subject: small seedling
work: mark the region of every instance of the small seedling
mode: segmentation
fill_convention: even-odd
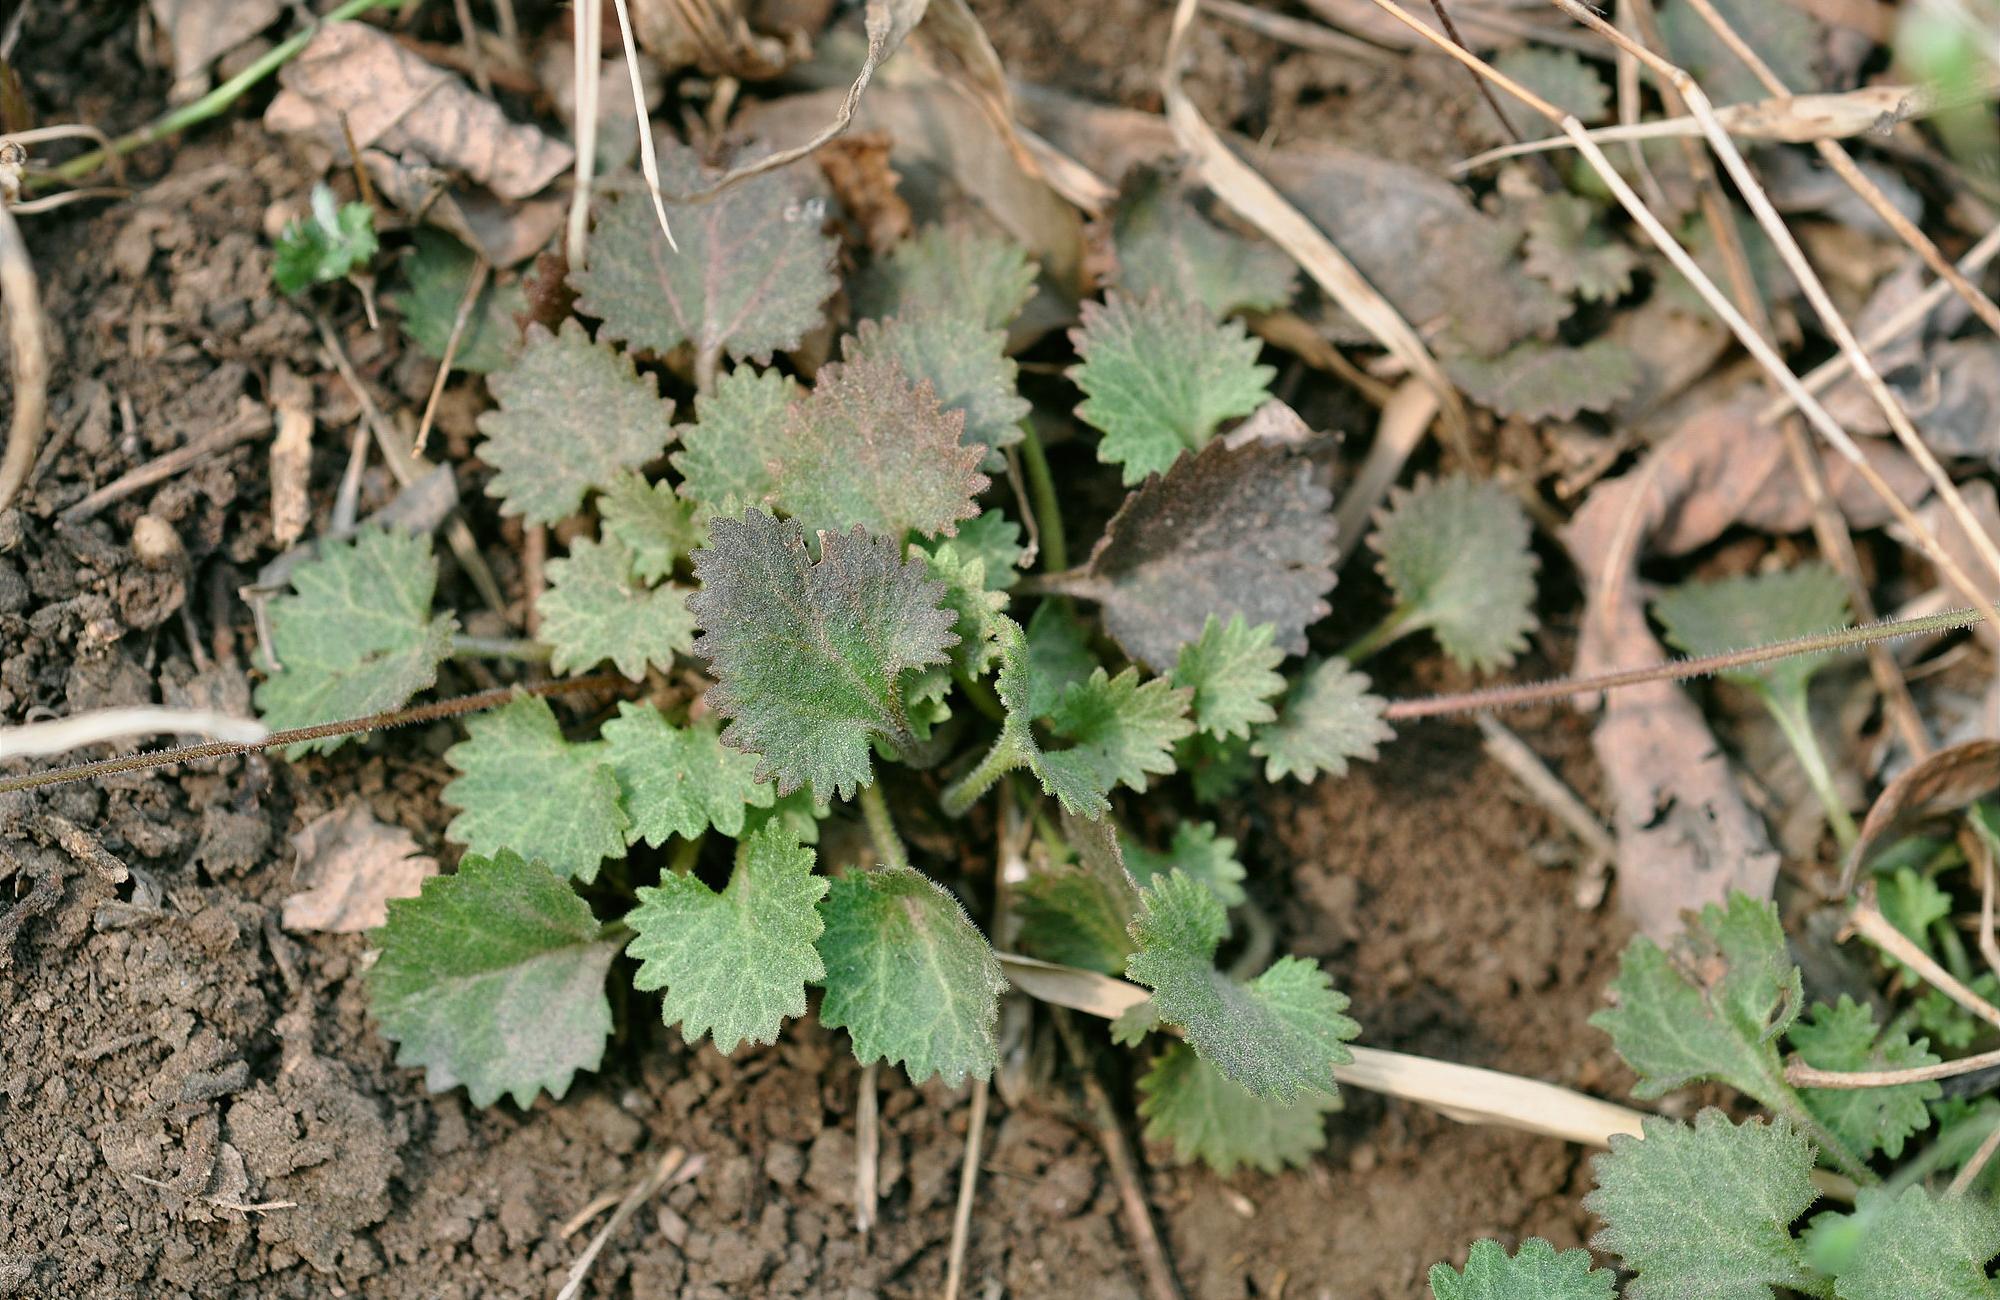
[[[342,279],[359,268],[365,268],[378,251],[374,209],[365,202],[338,204],[331,189],[322,182],[311,190],[309,214],[288,223],[279,237],[273,258],[272,275],[277,287],[288,296],[296,296],[312,286]]]

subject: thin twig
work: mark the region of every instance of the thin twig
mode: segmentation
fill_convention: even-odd
[[[990,1076],[974,1080],[971,1092],[971,1108],[947,1265],[944,1300],[957,1300],[962,1287],[972,1213],[975,1200],[979,1167],[991,1085]]]
[[[5,203],[0,203],[0,300],[4,300],[7,333],[13,361],[13,408],[5,454],[0,460],[0,511],[7,509],[27,479],[38,454],[45,426],[49,360],[46,345],[46,328],[35,273],[18,225]]]
[[[261,722],[208,710],[140,706],[101,709],[54,720],[0,728],[0,753],[9,758],[50,756],[94,744],[164,734],[200,735],[240,744],[251,744],[265,739],[270,732]]]
[[[1962,1196],[1967,1192],[2000,1148],[2000,1124],[1996,1124],[1965,1164],[1960,1169],[1949,1186],[1946,1195],[1950,1197]]]
[[[641,80],[639,61],[626,0],[614,0],[629,79],[638,138],[642,173],[655,210],[657,221],[670,249],[677,253],[678,246],[672,231],[664,204],[650,117]]]
[[[596,1259],[613,1234],[644,1204],[668,1185],[686,1182],[698,1174],[705,1158],[698,1154],[689,1159],[683,1149],[677,1146],[668,1150],[647,1175],[634,1184],[607,1221],[573,1263],[555,1300],[576,1300]]]
[[[1910,967],[1924,980],[1979,1018],[2000,1028],[2000,1011],[1944,969],[1930,955],[1887,920],[1873,901],[1871,891],[1857,903],[1850,915],[1848,928],[1888,955]]]
[[[1484,738],[1483,748],[1488,756],[1507,770],[1548,811],[1569,830],[1599,862],[1612,862],[1618,858],[1615,840],[1596,815],[1514,732],[1489,716],[1480,716],[1477,721]]]
[[[437,408],[475,305],[490,275],[491,267],[483,255],[475,254],[474,267],[459,301],[451,328],[420,421],[413,447],[413,454],[420,457],[425,451]]]
[[[242,411],[201,437],[163,454],[91,493],[61,512],[59,520],[62,527],[75,527],[111,504],[184,471],[204,458],[261,435],[271,427],[269,411],[259,408]]]
[[[1201,0],[1202,8],[1220,20],[1245,28],[1265,37],[1309,51],[1352,58],[1382,67],[1394,67],[1397,61],[1396,57],[1377,46],[1319,23],[1301,20],[1233,0]]]
[[[1964,1075],[2000,1065],[2000,1049],[1953,1060],[1922,1066],[1880,1071],[1834,1071],[1818,1069],[1798,1060],[1790,1061],[1785,1068],[1786,1081],[1795,1087],[1850,1090],[1925,1082]]]
[[[1523,138],[1499,102],[1492,89],[1476,71],[1466,69],[1481,97],[1487,104],[1508,139],[1516,144],[1523,143]],[[1430,0],[1431,8],[1436,15],[1448,39],[1461,48],[1467,48],[1467,44],[1460,34],[1447,9],[1443,0]]]

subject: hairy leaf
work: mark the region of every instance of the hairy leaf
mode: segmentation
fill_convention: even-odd
[[[665,670],[692,646],[694,622],[686,607],[687,591],[674,585],[648,588],[633,577],[634,557],[615,537],[600,543],[579,537],[571,545],[567,558],[552,560],[546,565],[550,587],[537,606],[542,616],[541,635],[552,647],[551,667],[560,674],[589,669],[608,659],[627,679],[644,679],[648,663]]]
[[[1142,887],[1177,870],[1206,886],[1226,907],[1242,904],[1247,897],[1241,883],[1247,873],[1236,857],[1236,840],[1218,835],[1213,822],[1183,822],[1177,825],[1169,849],[1159,853],[1121,836],[1124,859],[1133,879]]]
[[[1076,411],[1079,418],[1104,434],[1097,453],[1101,461],[1120,465],[1126,486],[1171,468],[1184,451],[1205,447],[1223,421],[1252,413],[1266,398],[1274,369],[1256,362],[1261,344],[1235,323],[1218,323],[1199,302],[1150,297],[1142,302],[1115,294],[1103,304],[1084,302],[1081,327],[1070,334],[1081,361],[1066,372],[1087,397]]]
[[[1767,1100],[1785,1095],[1776,1038],[1791,1026],[1801,1007],[1801,974],[1789,959],[1775,905],[1732,891],[1725,905],[1710,904],[1692,918],[1669,951],[1642,935],[1633,938],[1624,951],[1612,990],[1616,1005],[1592,1016],[1591,1023],[1609,1033],[1618,1052],[1641,1077],[1633,1092],[1647,1100],[1699,1079],[1718,1079],[1755,1098]]]
[[[746,811],[743,835],[751,835],[774,823],[781,824],[792,838],[806,844],[816,845],[819,840],[819,822],[829,814],[831,805],[817,803],[809,789],[803,788],[786,796],[779,797],[767,807],[753,806]]]
[[[318,182],[311,191],[309,216],[292,219],[279,236],[272,260],[272,276],[278,288],[288,296],[296,296],[312,286],[341,279],[358,266],[365,267],[379,249],[374,226],[374,208],[361,202],[338,205],[330,187]]]
[[[570,272],[579,312],[603,321],[601,337],[660,354],[690,343],[700,365],[711,365],[722,355],[766,365],[776,351],[792,348],[822,320],[822,306],[838,286],[833,267],[838,242],[822,232],[825,201],[809,192],[806,170],[794,167],[751,178],[698,205],[666,205],[678,251],[669,248],[648,195],[608,196],[599,207],[587,267]],[[711,180],[688,149],[668,149],[660,159],[663,189],[690,194]]]
[[[997,618],[1003,614],[1009,602],[1004,592],[988,589],[985,560],[963,554],[956,541],[943,541],[928,551],[930,574],[945,584],[944,605],[956,615],[953,630],[959,641],[951,650],[953,665],[972,677],[982,676],[999,654]]]
[[[624,857],[629,820],[620,805],[618,781],[603,763],[602,745],[573,745],[564,739],[548,703],[539,697],[522,696],[488,713],[470,715],[466,724],[468,739],[445,751],[445,761],[460,773],[442,792],[443,803],[461,810],[446,827],[446,837],[485,857],[512,850],[543,862],[560,875],[593,881],[602,859]]]
[[[523,516],[530,524],[552,524],[577,511],[587,491],[612,484],[622,471],[633,470],[659,455],[673,435],[671,402],[657,395],[653,375],[640,376],[630,358],[591,341],[579,322],[568,318],[557,335],[534,323],[529,326],[522,351],[512,365],[488,378],[499,408],[482,415],[477,423],[484,437],[478,455],[498,471],[488,484],[486,494],[502,499],[502,513]]]
[[[956,1087],[967,1077],[988,1078],[997,1062],[998,997],[1007,985],[992,949],[950,892],[910,868],[886,868],[870,872],[848,873],[834,880],[820,911],[827,927],[818,944],[827,971],[819,1018],[828,1027],[848,1029],[857,1058],[865,1064],[880,1060],[902,1064],[913,1084],[939,1075],[947,1086]]]
[[[1128,668],[1112,679],[1100,667],[1085,681],[1067,687],[1047,717],[1053,736],[1071,743],[1064,749],[1041,749],[1030,764],[1047,792],[1055,794],[1069,812],[1096,817],[1109,807],[1107,794],[1118,785],[1144,792],[1151,776],[1173,772],[1173,745],[1194,730],[1187,718],[1189,692],[1172,688],[1164,678],[1141,682],[1136,669]]]
[[[682,478],[681,494],[698,504],[698,514],[735,515],[747,507],[766,507],[778,489],[773,464],[783,439],[787,409],[803,394],[794,379],[779,373],[740,365],[724,374],[710,391],[695,397],[696,424],[677,427],[682,447],[669,458]]]
[[[995,507],[959,524],[957,532],[949,542],[933,541],[926,543],[926,549],[933,552],[945,545],[953,546],[962,558],[982,560],[987,589],[998,592],[1011,589],[1019,580],[1019,569],[1026,553],[1020,544],[1021,527]]]
[[[317,558],[299,566],[291,575],[292,594],[277,599],[270,607],[270,650],[281,668],[258,686],[254,697],[261,716],[272,729],[286,729],[394,710],[435,682],[437,665],[449,655],[456,622],[451,616],[430,617],[438,569],[428,538],[368,528],[351,543],[327,542]],[[335,750],[350,737],[335,736],[287,747],[288,757]]]
[[[1170,1043],[1139,1081],[1139,1114],[1146,1120],[1145,1135],[1149,1140],[1170,1142],[1180,1164],[1199,1159],[1225,1177],[1244,1164],[1274,1175],[1289,1166],[1302,1166],[1325,1144],[1323,1114],[1341,1108],[1336,1096],[1309,1090],[1289,1103],[1259,1096],[1227,1076],[1185,1043]]]
[[[1652,610],[1665,629],[1668,641],[1688,655],[1703,656],[1785,640],[1847,626],[1850,621],[1846,583],[1828,566],[1808,563],[1784,571],[1681,584],[1658,597]],[[1782,698],[1802,699],[1809,681],[1830,655],[1800,655],[1720,675],[1743,686],[1766,689]]]
[[[743,833],[750,808],[772,808],[776,797],[772,785],[755,781],[757,758],[720,744],[717,723],[710,717],[681,726],[670,725],[654,706],[621,701],[618,716],[603,723],[604,760],[618,783],[630,821],[626,840],[659,846],[675,835],[693,840],[711,828],[733,838]]]
[[[963,415],[962,443],[997,451],[1021,441],[1021,424],[1031,407],[1017,392],[1018,366],[1005,354],[1006,336],[1000,329],[988,329],[964,313],[932,313],[893,317],[884,322],[862,321],[845,345],[843,354],[848,363],[893,362],[912,383],[929,383],[942,409]],[[1004,467],[1004,458],[985,456],[989,468]]]
[[[875,357],[821,367],[810,397],[788,409],[772,464],[778,504],[811,531],[831,531],[860,526],[878,535],[899,539],[911,531],[927,535],[954,533],[956,523],[979,513],[974,499],[990,482],[977,468],[985,453],[979,446],[960,446],[961,415],[942,409],[928,383],[911,384],[893,358]]]
[[[1929,929],[1950,915],[1952,908],[1950,897],[1933,881],[1907,865],[1880,877],[1878,881],[1878,905],[1883,914],[1899,932],[1925,950],[1929,951]],[[1906,964],[1895,958],[1897,967],[1915,974]]]
[[[1213,317],[1220,318],[1241,310],[1265,311],[1284,306],[1292,297],[1296,272],[1292,260],[1272,244],[1215,226],[1197,211],[1185,187],[1157,170],[1143,169],[1128,176],[1125,193],[1113,215],[1113,238],[1118,264],[1116,283],[1132,300],[1143,301],[1157,293],[1164,301],[1201,303]]]
[[[587,904],[547,867],[504,851],[494,857],[466,856],[455,874],[427,879],[418,898],[390,900],[387,925],[373,933],[381,956],[368,973],[370,1004],[383,1036],[398,1043],[397,1064],[426,1069],[426,1087],[439,1092],[463,1083],[474,1105],[489,1105],[505,1094],[525,1109],[542,1089],[561,1099],[578,1069],[597,1069],[613,1022],[603,983],[618,942],[605,939]]]
[[[861,530],[823,535],[821,561],[809,565],[802,526],[751,509],[740,519],[716,518],[709,547],[695,553],[694,565],[703,588],[688,601],[701,629],[693,650],[708,660],[719,682],[707,695],[712,709],[730,720],[723,742],[761,757],[757,779],[775,778],[781,796],[810,783],[819,799],[847,795],[871,779],[869,747],[874,736],[905,747],[912,739],[900,683],[906,670],[944,662],[954,641],[951,611],[941,608],[943,585],[929,579],[923,557],[901,561],[895,539],[869,537]]]
[[[1818,67],[1825,29],[1804,11],[1785,5],[1769,5],[1757,0],[1713,0],[1721,17],[1768,63],[1778,78],[1795,93],[1822,90]],[[1694,75],[1717,105],[1765,99],[1769,93],[1685,0],[1669,0],[1659,6],[1658,23],[1670,57]]]
[[[1013,321],[1032,294],[1038,269],[1023,248],[1005,237],[985,234],[966,222],[927,225],[860,276],[852,292],[858,317],[880,319],[892,316],[934,313],[961,314],[986,329],[1004,329]]]
[[[1463,356],[1446,361],[1449,376],[1473,399],[1499,414],[1529,420],[1570,419],[1582,411],[1606,411],[1636,391],[1644,373],[1638,355],[1614,339],[1600,338],[1576,347],[1540,341],[1526,341],[1493,358]]]
[[[403,329],[426,355],[443,359],[464,298],[473,276],[477,255],[447,234],[430,227],[419,227],[413,234],[413,246],[401,265],[407,288],[393,303],[403,314]],[[522,333],[515,319],[527,309],[525,295],[518,282],[501,285],[488,280],[469,310],[451,363],[456,370],[484,374],[503,368],[521,348]]]
[[[1088,632],[1061,601],[1043,601],[1028,621],[1025,633],[1025,662],[1028,672],[1027,692],[1018,708],[1030,720],[1047,716],[1070,685],[1086,681],[1100,666],[1090,647]]]
[[[1189,777],[1197,803],[1214,806],[1237,798],[1257,776],[1258,765],[1252,756],[1252,742],[1241,738],[1220,740],[1198,733],[1181,743],[1176,755],[1177,769]]]
[[[1810,1177],[1815,1158],[1808,1142],[1783,1120],[1733,1125],[1719,1110],[1703,1109],[1691,1126],[1649,1117],[1642,1122],[1643,1140],[1614,1133],[1609,1153],[1593,1160],[1597,1186],[1583,1204],[1606,1223],[1591,1245],[1620,1255],[1638,1276],[1626,1292],[1634,1300],[1771,1300],[1778,1286],[1824,1294],[1817,1277],[1804,1261],[1788,1226],[1819,1196]]]
[[[1379,745],[1393,739],[1395,734],[1382,717],[1387,702],[1369,692],[1370,678],[1349,668],[1346,660],[1337,658],[1312,663],[1298,674],[1286,696],[1276,721],[1258,730],[1248,748],[1249,754],[1264,759],[1265,780],[1275,783],[1288,775],[1309,783],[1323,773],[1344,776],[1350,760],[1375,761]]]
[[[1309,464],[1282,446],[1261,440],[1234,447],[1218,441],[1133,492],[1113,517],[1084,568],[1051,582],[1060,591],[1101,603],[1106,629],[1133,658],[1160,672],[1172,668],[1182,646],[1199,639],[1211,615],[1226,620],[1240,613],[1248,625],[1272,624],[1276,646],[1289,655],[1306,652],[1305,628],[1330,611],[1324,596],[1334,586],[1336,554],[1330,492],[1313,482]]]
[[[2000,1210],[1975,1195],[1940,1197],[1918,1184],[1896,1193],[1870,1186],[1859,1189],[1854,1214],[1825,1213],[1816,1217],[1805,1239],[1808,1258],[1838,1274],[1833,1291],[1838,1300],[1996,1300],[2000,1286],[1987,1276],[1987,1266],[2000,1250]]]
[[[1396,595],[1401,616],[1400,632],[1428,628],[1447,653],[1463,666],[1487,671],[1508,664],[1527,645],[1526,634],[1537,624],[1533,613],[1535,556],[1529,548],[1530,524],[1519,502],[1496,482],[1457,474],[1442,480],[1422,480],[1413,490],[1397,490],[1369,543],[1381,557],[1379,568]]]
[[[1127,1007],[1111,1022],[1109,1031],[1113,1042],[1123,1047],[1136,1047],[1142,1044],[1147,1036],[1159,1027],[1160,1022],[1157,1009],[1149,997]]]
[[[1181,647],[1172,678],[1174,685],[1193,691],[1192,716],[1201,730],[1217,738],[1249,735],[1252,726],[1274,721],[1278,714],[1269,701],[1285,690],[1284,678],[1274,671],[1284,658],[1284,652],[1272,644],[1274,629],[1270,624],[1248,625],[1239,613],[1225,621],[1211,614],[1198,638]]]
[[[1632,274],[1641,261],[1633,248],[1615,238],[1596,220],[1594,207],[1586,198],[1566,193],[1543,195],[1527,222],[1524,267],[1562,292],[1591,302],[1616,300],[1630,289]]]
[[[1550,1243],[1538,1237],[1523,1241],[1511,1258],[1500,1243],[1486,1238],[1472,1244],[1462,1273],[1441,1262],[1432,1267],[1428,1279],[1434,1300],[1615,1300],[1615,1274],[1593,1268],[1590,1253],[1579,1248],[1558,1252]]]
[[[1799,1094],[1813,1114],[1863,1160],[1879,1150],[1893,1159],[1901,1156],[1907,1138],[1929,1126],[1930,1114],[1926,1103],[1942,1095],[1940,1085],[1933,1081],[1885,1087],[1850,1089],[1801,1089]],[[1902,1030],[1878,1037],[1873,1011],[1843,994],[1835,1005],[1817,1004],[1788,1030],[1789,1041],[1806,1063],[1821,1069],[1843,1071],[1898,1069],[1935,1064],[1940,1059],[1929,1052],[1925,1040],[1912,1041]]]
[[[1024,951],[1042,959],[1116,976],[1122,974],[1134,946],[1127,931],[1137,903],[1130,885],[1078,864],[1066,863],[1038,867],[1017,889],[1013,903],[1021,925],[1020,942]]]
[[[682,498],[664,481],[649,485],[637,472],[618,475],[605,489],[597,503],[604,534],[624,546],[631,556],[631,572],[647,583],[656,583],[670,574],[677,559],[690,554],[705,540],[706,527],[696,522],[694,504]]]
[[[740,842],[729,883],[719,895],[692,873],[665,872],[658,888],[639,887],[637,907],[625,919],[634,936],[626,952],[641,962],[632,985],[643,992],[663,988],[662,1012],[666,1025],[679,1024],[684,1038],[692,1044],[708,1033],[725,1056],[743,1042],[775,1043],[783,1020],[806,1014],[806,983],[820,981],[826,973],[815,944],[825,929],[817,909],[831,882],[813,874],[815,854],[775,824]]]
[[[1609,106],[1609,91],[1595,65],[1574,52],[1524,44],[1504,51],[1494,58],[1495,68],[1586,124],[1602,121]],[[1505,101],[1509,121],[1519,129],[1524,139],[1539,139],[1555,133],[1555,128],[1536,114]]]
[[[1244,984],[1215,969],[1212,957],[1228,930],[1223,905],[1207,887],[1178,870],[1141,890],[1141,910],[1131,929],[1139,950],[1128,961],[1127,976],[1150,989],[1163,1020],[1180,1026],[1197,1051],[1226,1076],[1261,1097],[1290,1103],[1302,1089],[1334,1094],[1333,1066],[1353,1060],[1343,1043],[1357,1036],[1360,1027],[1344,1014],[1349,1001],[1313,961],[1283,956],[1255,980]]]

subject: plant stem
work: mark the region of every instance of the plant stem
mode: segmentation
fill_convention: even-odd
[[[1809,705],[1804,692],[1788,693],[1783,697],[1767,689],[1759,689],[1765,705],[1799,761],[1809,785],[1821,804],[1843,853],[1852,849],[1858,837],[1858,830],[1835,785],[1822,748],[1811,722]]]
[[[874,846],[883,866],[908,869],[911,864],[903,842],[896,829],[892,817],[881,792],[879,778],[858,790],[858,801]]]
[[[1019,445],[1032,496],[1041,543],[1040,561],[1043,572],[1062,572],[1068,569],[1066,538],[1056,490],[1044,449],[1032,421],[1023,421],[1023,440]]]
[[[954,676],[959,686],[978,712],[992,721],[1004,723],[1006,719],[1006,711],[992,689],[981,680],[959,669],[954,669]]]
[[[548,645],[528,638],[488,637],[454,633],[451,644],[452,657],[460,659],[508,659],[529,663],[546,663],[553,653]]]
[[[668,863],[668,870],[677,875],[684,875],[693,870],[698,861],[706,833],[690,838],[683,838],[676,845]]]
[[[169,112],[146,125],[113,140],[109,147],[86,152],[54,169],[50,174],[60,180],[75,180],[85,176],[112,157],[120,157],[215,116],[229,108],[234,102],[306,48],[314,36],[326,25],[352,19],[397,0],[347,0],[316,23],[310,25],[278,45],[237,74],[198,99]]]
[[[1384,719],[1392,722],[1526,706],[1652,682],[1685,680],[1797,656],[1850,650],[1873,643],[1954,630],[1981,623],[1983,616],[1978,609],[1960,608],[1912,619],[1883,621],[1742,650],[1548,682],[1506,685],[1482,690],[1392,701],[1384,711]]]
[[[1415,607],[1399,604],[1374,627],[1342,651],[1340,656],[1351,665],[1357,665],[1370,656],[1391,644],[1402,636],[1417,629],[1411,621],[1416,612]]]
[[[961,817],[1003,776],[1021,766],[1023,761],[1020,747],[1011,732],[1003,731],[989,752],[976,767],[946,788],[940,797],[940,805],[948,816]]]

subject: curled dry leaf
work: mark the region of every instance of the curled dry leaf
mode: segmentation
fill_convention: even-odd
[[[1334,586],[1335,543],[1331,493],[1314,482],[1310,463],[1276,442],[1257,440],[1236,447],[1217,439],[1195,454],[1181,456],[1166,474],[1152,476],[1126,499],[1083,568],[1050,580],[1052,589],[1100,603],[1107,630],[1133,658],[1160,672],[1172,670],[1181,647],[1199,638],[1210,615],[1226,620],[1239,613],[1249,625],[1273,624],[1275,644],[1291,655],[1306,651],[1305,629],[1330,611],[1324,595]]]
[[[310,133],[338,156],[346,156],[346,131],[359,149],[374,147],[393,155],[413,153],[435,165],[451,169],[484,186],[502,199],[521,200],[538,192],[573,163],[572,148],[535,127],[510,121],[494,102],[402,46],[391,35],[359,22],[328,24],[279,75],[282,89],[266,112],[265,125],[276,133]]]
[[[770,79],[810,54],[809,34],[793,29],[782,34],[754,31],[745,13],[754,6],[747,0],[628,0],[633,33],[640,47],[668,73],[694,67],[709,76],[725,75],[747,81]]]
[[[295,877],[301,889],[285,898],[280,919],[286,930],[352,934],[385,924],[388,899],[417,897],[423,881],[439,872],[436,859],[419,853],[415,838],[406,830],[377,821],[365,803],[355,800],[316,818],[290,837],[297,859]]]
[[[148,0],[153,21],[171,48],[171,66],[174,84],[168,95],[173,103],[185,102],[207,89],[205,71],[212,61],[254,36],[275,21],[280,13],[279,0]]]
[[[1870,809],[1850,854],[1850,874],[1883,850],[1932,821],[1958,812],[2000,790],[2000,741],[1980,739],[1940,749],[1907,769],[1886,786]]]

